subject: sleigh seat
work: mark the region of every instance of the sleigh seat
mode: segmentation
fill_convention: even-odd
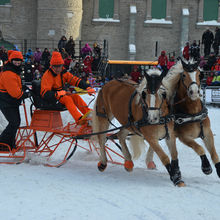
[[[34,105],[36,109],[43,110],[49,110],[62,111],[67,110],[65,106],[58,101],[52,101],[54,100],[49,101],[42,98],[40,94],[41,88],[41,81],[39,80],[33,80],[32,83],[32,91],[33,105]]]

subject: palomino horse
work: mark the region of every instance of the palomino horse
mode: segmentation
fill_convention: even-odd
[[[122,152],[125,158],[124,168],[128,171],[132,171],[133,167],[133,164],[130,153],[127,147],[125,140],[129,132],[135,133],[143,136],[158,155],[163,164],[166,168],[174,184],[180,186],[184,186],[179,169],[177,155],[174,132],[173,128],[174,126],[173,118],[169,113],[168,105],[166,100],[158,91],[163,75],[158,69],[148,70],[139,86],[135,90],[135,87],[129,83],[117,80],[113,80],[103,86],[98,95],[94,108],[92,121],[93,125],[93,132],[101,132],[97,136],[100,147],[100,161],[98,164],[98,169],[103,172],[107,165],[107,159],[105,149],[106,135],[102,132],[108,130],[111,121],[114,117],[120,122],[123,127],[118,133],[117,135],[122,148]],[[159,145],[158,140],[166,137],[166,138],[172,159],[171,163],[169,158]],[[147,92],[142,93],[143,89]],[[133,146],[134,148],[139,146]]]
[[[198,69],[198,62],[195,62],[192,60],[188,62],[182,60],[177,62],[170,70],[167,75],[163,80],[162,83],[166,92],[168,100],[172,100],[173,112],[175,116],[175,133],[181,142],[190,147],[200,156],[201,160],[201,167],[203,172],[208,175],[212,172],[212,168],[202,146],[199,145],[195,140],[195,139],[200,137],[203,141],[207,149],[216,168],[217,173],[220,178],[220,162],[214,145],[214,141],[213,134],[210,127],[210,122],[209,118],[207,114],[207,110],[201,101],[200,96],[200,80],[199,78],[200,72]],[[149,149],[148,154],[149,155],[148,162],[152,159],[152,149]]]

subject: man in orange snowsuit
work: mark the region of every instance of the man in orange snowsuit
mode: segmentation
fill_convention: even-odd
[[[4,66],[3,72],[0,75],[0,109],[3,114],[8,122],[7,126],[1,134],[0,137],[0,151],[9,151],[9,145],[11,149],[16,148],[15,143],[15,139],[17,130],[20,124],[21,119],[20,118],[19,106],[21,102],[21,100],[27,98],[30,94],[27,92],[22,92],[22,86],[21,79],[20,75],[22,71],[22,67],[21,66],[23,59],[22,53],[18,51],[11,51],[9,55],[8,62]]]
[[[52,55],[50,63],[50,67],[44,74],[41,81],[41,95],[44,99],[51,100],[59,100],[59,102],[66,106],[66,107],[72,116],[78,124],[82,124],[84,120],[88,114],[91,110],[83,100],[78,94],[73,94],[69,92],[64,90],[65,83],[74,86],[78,87],[82,89],[86,89],[89,95],[95,94],[95,90],[88,85],[86,82],[75,76],[74,76],[63,67],[64,61],[60,53],[55,51]]]

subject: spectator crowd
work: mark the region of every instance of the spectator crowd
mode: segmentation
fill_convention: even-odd
[[[22,65],[22,77],[25,82],[31,82],[34,80],[40,80],[46,70],[50,67],[50,63],[51,57],[53,51],[59,51],[61,54],[64,61],[64,66],[66,70],[77,76],[86,80],[91,80],[94,84],[98,81],[92,80],[93,76],[97,73],[99,65],[101,60],[102,50],[101,46],[96,42],[94,42],[92,47],[87,43],[81,48],[80,53],[78,57],[75,56],[75,42],[71,35],[68,40],[65,36],[62,36],[58,43],[57,48],[50,50],[46,47],[42,52],[40,48],[36,48],[34,52],[31,48],[24,54],[24,61]],[[8,50],[2,46],[0,48],[0,73],[3,69],[3,65],[7,63],[10,53],[14,50],[18,50],[16,47],[12,50]]]

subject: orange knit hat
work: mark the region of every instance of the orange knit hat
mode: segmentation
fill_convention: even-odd
[[[64,63],[64,61],[62,57],[60,52],[57,52],[55,50],[52,54],[51,60],[50,63],[52,65],[63,65]]]
[[[9,59],[8,59],[10,62],[14,59],[23,61],[23,56],[21,52],[19,51],[11,51],[13,52],[9,53]]]
[[[8,58],[9,58],[11,54],[14,50],[8,50]]]

